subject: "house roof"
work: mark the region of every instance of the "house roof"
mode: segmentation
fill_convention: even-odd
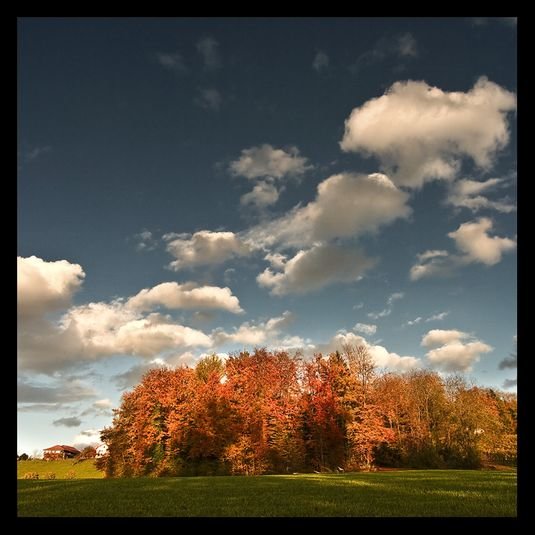
[[[75,454],[80,452],[79,450],[73,447],[65,445],[55,445],[50,447],[43,450],[44,451],[56,450],[60,450],[71,453]]]

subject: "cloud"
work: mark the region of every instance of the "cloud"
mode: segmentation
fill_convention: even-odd
[[[66,260],[48,262],[35,256],[27,257],[17,257],[17,308],[19,316],[25,319],[43,315],[48,312],[54,311],[68,306],[74,293],[81,287],[85,274],[80,265],[71,263]]]
[[[449,312],[447,311],[443,311],[445,312],[438,313],[431,316],[426,319],[425,318],[425,322],[438,321],[440,321],[446,318],[449,314]]]
[[[444,250],[429,250],[419,254],[417,256],[418,260],[422,262],[433,259],[433,258],[446,257],[449,255],[448,251]]]
[[[312,346],[308,341],[299,336],[286,336],[282,338],[274,340],[271,344],[271,346],[274,350],[287,351],[301,351],[304,349],[308,349]]]
[[[88,429],[90,430],[85,430],[75,436],[72,442],[77,449],[81,450],[85,447],[90,446],[98,446],[101,442],[100,435],[101,431],[94,429]]]
[[[137,242],[136,246],[136,250],[140,252],[147,251],[151,251],[155,249],[158,243],[150,231],[145,230],[140,233],[134,235],[134,238]]]
[[[260,178],[269,177],[279,180],[286,177],[294,177],[302,175],[308,170],[312,168],[308,163],[308,159],[301,156],[297,147],[291,146],[287,150],[281,149],[277,149],[267,143],[259,146],[255,146],[241,151],[241,156],[236,160],[231,162],[229,166],[230,172],[235,176],[241,176],[252,180]]]
[[[449,312],[442,312],[433,315],[427,318],[420,317],[420,316],[412,320],[407,321],[405,325],[408,326],[413,326],[422,322],[422,321],[425,322],[440,321],[444,319],[448,316]]]
[[[111,411],[112,405],[111,401],[108,399],[102,399],[96,401],[89,407],[82,412],[81,416],[91,415],[98,416],[106,416],[108,417],[113,415],[113,412]]]
[[[210,347],[213,341],[202,331],[178,324],[169,316],[149,311],[161,306],[173,309],[221,309],[236,313],[242,312],[239,302],[228,287],[198,286],[194,283],[163,283],[151,288],[142,290],[128,299],[119,298],[109,302],[92,302],[77,306],[72,306],[58,319],[53,320],[44,316],[47,311],[57,311],[68,304],[71,295],[80,284],[83,271],[80,266],[65,261],[48,263],[31,256],[30,260],[18,258],[19,276],[19,314],[23,314],[17,331],[18,343],[18,365],[21,370],[31,370],[50,373],[66,367],[115,355],[130,355],[152,358],[163,352],[191,347]]]
[[[92,405],[97,409],[111,409],[113,405],[111,401],[110,400],[106,398],[107,399],[100,399],[96,401]]]
[[[277,149],[267,143],[242,150],[240,157],[229,164],[229,170],[232,175],[246,178],[257,182],[252,191],[243,195],[240,200],[242,205],[253,205],[261,209],[276,203],[282,190],[278,189],[274,182],[287,178],[297,178],[301,176],[308,170],[314,167],[308,164],[308,159],[301,156],[297,147],[290,147],[286,149]]]
[[[407,32],[399,37],[397,41],[397,46],[398,54],[402,57],[418,57],[418,48],[416,40],[412,34]]]
[[[278,317],[270,318],[265,324],[266,330],[273,332],[278,332],[281,330],[285,329],[295,321],[295,316],[291,311],[286,310]]]
[[[329,67],[330,60],[328,55],[322,51],[318,51],[315,56],[313,60],[312,66],[317,73],[321,72]]]
[[[369,175],[342,173],[330,177],[320,183],[317,188],[317,195],[315,200],[302,207],[297,206],[287,214],[270,222],[254,227],[244,234],[244,239],[253,243],[268,247],[277,243],[287,246],[299,247],[333,239],[355,237],[365,233],[373,233],[383,226],[399,218],[407,218],[412,210],[407,206],[408,194],[400,190],[384,175],[376,173]]]
[[[176,53],[171,54],[169,53],[159,53],[155,56],[159,64],[166,69],[179,74],[183,74],[187,72],[187,68],[181,55],[182,54]]]
[[[374,320],[376,320],[380,318],[389,316],[391,314],[392,310],[391,308],[387,308],[377,312],[371,312],[367,314],[368,317]]]
[[[284,269],[284,267],[288,259],[285,255],[278,253],[269,253],[263,258],[268,261],[273,268],[280,269],[280,270]]]
[[[474,212],[484,209],[490,209],[505,213],[510,213],[516,210],[516,205],[507,198],[503,198],[495,201],[491,200],[487,197],[479,194],[480,193],[494,188],[499,185],[503,184],[504,179],[493,178],[482,182],[467,179],[459,180],[452,184],[446,203],[458,208],[466,208]]]
[[[387,300],[387,304],[390,306],[392,306],[394,302],[403,298],[404,297],[404,293],[402,292],[396,292],[392,294],[391,294]]]
[[[509,369],[516,369],[517,367],[517,355],[518,354],[514,353],[503,359],[499,364],[499,368],[500,370]]]
[[[153,357],[162,352],[179,348],[194,347],[209,347],[213,341],[203,332],[173,322],[169,317],[154,313],[146,315],[125,305],[120,299],[109,303],[99,302],[72,307],[56,322],[33,322],[20,328],[18,334],[18,364],[20,369],[51,373],[63,368],[86,362],[98,360],[114,355],[132,355],[147,358]]]
[[[190,351],[184,352],[166,356],[165,360],[161,358],[155,358],[150,361],[139,363],[123,372],[112,376],[111,379],[121,391],[127,389],[139,384],[143,376],[151,369],[168,368],[175,368],[183,366],[189,366],[194,365],[197,360],[208,354],[200,353],[195,354]],[[218,353],[218,356],[227,355]]]
[[[380,368],[386,368],[401,371],[406,371],[420,366],[420,360],[412,356],[401,356],[396,353],[388,351],[385,347],[368,343],[364,337],[343,330],[336,333],[327,343],[314,345],[312,353],[320,353],[327,355],[337,350],[341,350],[344,345],[348,344],[357,346],[362,345],[366,347],[376,366]]]
[[[392,37],[384,37],[378,40],[372,48],[360,54],[356,61],[350,65],[349,69],[353,74],[357,74],[365,68],[372,65],[382,62],[389,58],[404,59],[410,59],[418,56],[418,48],[416,40],[410,32]]]
[[[368,313],[367,316],[372,319],[376,320],[383,317],[389,316],[392,312],[394,302],[403,298],[405,294],[401,292],[397,292],[390,295],[387,300],[387,307],[381,311]]]
[[[434,347],[444,345],[451,343],[456,342],[462,339],[469,337],[470,335],[464,332],[456,330],[445,330],[435,329],[429,331],[422,339],[421,345],[425,347]]]
[[[438,179],[452,180],[457,176],[463,156],[471,158],[476,166],[484,170],[490,169],[496,154],[509,143],[509,128],[507,113],[516,109],[516,95],[482,76],[468,92],[445,92],[422,81],[395,82],[383,96],[369,100],[360,107],[354,109],[345,123],[345,132],[340,145],[344,152],[359,152],[367,156],[375,156],[380,160],[382,170],[390,176],[394,183],[408,187],[419,188],[427,181]]]
[[[281,341],[277,339],[281,332],[289,326],[295,319],[294,314],[289,311],[284,311],[281,316],[271,318],[264,322],[257,323],[251,322],[245,322],[231,332],[227,332],[222,329],[217,329],[212,332],[212,336],[215,346],[220,346],[227,343],[240,344],[251,346],[259,346],[265,344],[269,341],[271,346],[281,345]]]
[[[80,357],[87,359],[94,359],[117,354],[133,355],[145,357],[153,357],[163,351],[180,347],[211,346],[211,340],[207,335],[198,330],[171,322],[167,317],[154,313],[144,316],[138,311],[120,302],[105,303],[99,302],[71,308],[64,316],[61,321],[63,328],[75,328],[82,345],[82,352]]]
[[[89,398],[95,397],[96,393],[91,387],[78,380],[63,380],[45,384],[40,383],[30,382],[24,379],[19,379],[17,385],[17,399],[18,403],[25,403],[38,404],[56,407],[66,404],[85,400]]]
[[[457,248],[461,251],[465,253],[464,259],[466,263],[479,262],[488,265],[494,265],[501,261],[502,254],[516,249],[516,242],[508,238],[502,238],[495,236],[490,237],[487,232],[493,228],[493,222],[488,218],[481,218],[476,221],[464,223],[455,231],[448,234],[448,236],[454,239]]]
[[[377,330],[377,326],[372,324],[357,323],[354,327],[353,330],[359,332],[360,332],[366,335],[371,335],[375,334]]]
[[[219,51],[219,43],[214,38],[207,36],[197,42],[196,47],[198,52],[201,56],[204,64],[204,68],[208,71],[214,71],[222,67],[222,63]]]
[[[270,289],[272,295],[283,295],[293,293],[306,293],[337,282],[352,282],[360,279],[365,271],[375,265],[376,260],[368,258],[358,250],[329,244],[325,245],[317,245],[307,250],[301,250],[292,258],[285,263],[282,271],[274,272],[271,268],[267,268],[257,276],[257,281],[260,286]]]
[[[448,237],[452,238],[461,254],[451,254],[446,251],[427,251],[418,255],[419,262],[410,268],[410,279],[415,281],[425,277],[438,276],[448,276],[452,274],[460,267],[474,263],[482,263],[488,266],[494,265],[500,262],[504,253],[513,251],[516,247],[516,241],[509,238],[501,238],[497,236],[491,236],[487,233],[493,228],[492,220],[488,218],[481,218],[477,220],[461,224],[456,231],[448,233]]]
[[[276,203],[279,197],[279,192],[273,184],[265,181],[260,181],[254,187],[252,191],[241,196],[240,201],[241,205],[253,205],[261,209]]]
[[[31,403],[27,404],[18,405],[17,412],[56,412],[62,410],[72,409],[72,407],[61,403]]]
[[[431,365],[442,370],[452,372],[466,372],[471,370],[474,363],[478,362],[482,353],[490,352],[493,348],[489,345],[475,338],[469,334],[458,330],[439,330],[435,329],[428,332],[422,339],[421,345],[425,347],[432,348],[426,355]]]
[[[123,372],[112,376],[111,379],[121,391],[132,387],[139,383],[145,373],[146,373],[151,369],[164,367],[165,364],[163,364],[159,361],[144,362],[134,366]]]
[[[82,422],[79,418],[75,417],[65,417],[53,421],[52,423],[54,426],[75,427],[79,427],[82,423]]]
[[[232,332],[225,332],[223,329],[214,331],[213,336],[214,342],[216,346],[222,345],[228,343],[236,343],[251,346],[258,346],[266,343],[267,337],[265,326],[261,325],[255,325],[248,322],[245,322]]]
[[[503,383],[503,388],[508,389],[513,388],[517,386],[517,379],[505,379]]]
[[[199,89],[199,94],[194,100],[195,104],[205,109],[215,111],[219,111],[222,103],[222,97],[220,93],[217,89],[213,88],[208,88],[206,89]]]
[[[501,361],[500,362],[498,367],[500,370],[509,369],[517,369],[517,352],[516,348],[517,344],[517,335],[513,335],[513,340],[515,347],[515,351]]]
[[[410,280],[414,281],[428,277],[446,277],[452,275],[456,268],[462,264],[460,257],[451,255],[446,251],[427,251],[417,256],[421,262],[412,266],[409,273]]]
[[[203,286],[199,287],[194,283],[189,283],[179,284],[175,282],[166,282],[148,289],[144,289],[127,301],[126,306],[140,311],[151,310],[159,306],[163,306],[169,309],[219,309],[228,311],[234,313],[239,313],[244,312],[240,306],[238,298],[233,295],[229,287]]]
[[[53,149],[49,146],[42,146],[40,147],[38,146],[27,152],[26,151],[25,157],[26,161],[30,162],[51,151]]]
[[[251,253],[251,249],[234,232],[214,232],[206,230],[201,230],[192,235],[186,234],[177,235],[173,234],[164,235],[163,238],[167,242],[167,251],[176,259],[169,264],[169,268],[175,271],[187,268],[191,268],[202,265],[217,265],[233,258],[246,256]]]

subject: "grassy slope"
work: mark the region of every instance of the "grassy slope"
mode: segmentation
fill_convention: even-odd
[[[67,472],[74,470],[76,479],[88,479],[103,478],[105,474],[95,468],[93,460],[85,460],[78,462],[71,460],[56,460],[52,461],[36,460],[30,460],[26,461],[17,461],[17,478],[22,479],[27,472],[38,472],[40,479],[45,479],[46,473],[51,472],[56,473],[56,479],[65,479]]]
[[[516,472],[455,471],[435,470],[431,471],[406,471],[336,475],[312,475],[243,477],[146,478],[132,479],[56,481],[19,481],[19,498],[18,507],[20,516],[516,516]]]

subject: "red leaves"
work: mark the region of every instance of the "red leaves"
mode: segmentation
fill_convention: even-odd
[[[150,370],[136,388],[124,396],[111,428],[105,429],[101,437],[110,449],[103,463],[108,475],[239,474],[284,473],[307,470],[370,469],[375,462],[409,464],[418,458],[434,463],[463,462],[480,454],[516,456],[516,399],[474,387],[470,388],[460,379],[444,381],[434,372],[420,371],[403,375],[387,374],[378,377],[365,348],[348,347],[325,358],[321,354],[306,363],[283,352],[272,352],[262,349],[231,356],[224,362],[215,355],[202,359],[194,370],[189,368]]]

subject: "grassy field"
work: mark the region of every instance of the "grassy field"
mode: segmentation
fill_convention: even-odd
[[[239,477],[143,478],[136,479],[35,481],[23,480],[18,481],[18,516],[278,516],[366,516],[373,517],[396,516],[516,516],[516,471],[473,471],[423,470],[349,474]]]
[[[73,460],[57,460],[51,461],[37,460],[17,461],[17,478],[22,479],[27,472],[37,472],[40,479],[45,479],[47,473],[55,473],[57,479],[66,479],[66,476],[69,471],[74,471],[75,475],[75,479],[100,479],[104,477],[103,472],[96,469],[94,465],[94,460],[89,459],[77,462]]]

